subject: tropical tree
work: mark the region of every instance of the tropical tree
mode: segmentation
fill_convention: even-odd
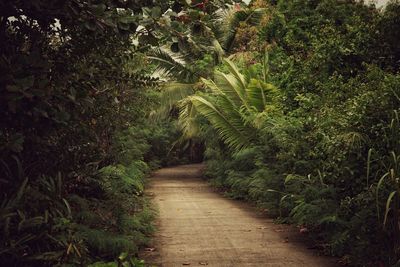
[[[140,198],[146,166],[143,161],[148,145],[145,138],[134,138],[132,127],[141,120],[150,104],[144,89],[155,86],[155,80],[149,76],[148,65],[140,51],[157,41],[152,34],[162,13],[169,8],[170,2],[101,0],[97,1],[69,0],[63,1],[37,0],[27,1],[0,1],[0,127],[0,263],[9,266],[87,266],[95,260],[111,260],[123,252],[135,253],[138,245],[144,241],[145,230],[138,229],[146,223],[137,223],[137,216],[146,209]]]
[[[241,73],[236,65],[230,59],[224,59],[224,66],[228,69],[228,73],[216,71],[213,79],[201,79],[203,83],[209,91],[207,93],[194,95],[189,97],[190,103],[180,114],[180,121],[185,133],[193,133],[192,127],[199,128],[189,122],[194,122],[192,115],[196,116],[200,114],[206,118],[217,131],[224,142],[230,147],[235,150],[239,150],[249,145],[254,139],[256,131],[261,127],[260,119],[276,101],[278,91],[275,86],[267,82],[268,65],[268,59],[267,54],[265,54],[262,71],[263,78],[258,79],[254,68],[250,68],[247,72]],[[182,102],[186,104],[188,101]]]
[[[210,77],[212,74],[211,70],[223,61],[224,56],[230,54],[235,44],[235,39],[239,26],[243,22],[253,25],[258,25],[262,20],[265,15],[266,9],[246,7],[236,4],[217,3],[211,2],[203,9],[199,10],[197,6],[192,6],[188,5],[177,14],[173,15],[169,14],[170,18],[175,20],[164,24],[163,32],[170,32],[170,38],[163,47],[154,49],[150,51],[148,58],[157,65],[155,72],[156,76],[164,77],[167,81],[163,87],[161,99],[162,99],[162,112],[158,114],[164,114],[174,108],[178,102],[204,88],[199,85],[200,79]]]

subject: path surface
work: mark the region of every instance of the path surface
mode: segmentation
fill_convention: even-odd
[[[153,238],[154,248],[147,248],[141,256],[150,264],[163,267],[176,266],[214,266],[223,267],[228,266],[303,267],[330,267],[337,266],[332,259],[316,255],[314,250],[307,249],[303,242],[299,242],[297,231],[289,231],[289,227],[275,224],[271,220],[259,214],[246,203],[225,198],[220,194],[214,192],[201,177],[202,165],[185,165],[176,167],[162,169],[156,172],[151,179],[148,194],[152,196],[159,210],[159,218],[157,235]]]

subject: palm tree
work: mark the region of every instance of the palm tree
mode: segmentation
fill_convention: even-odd
[[[229,54],[234,45],[235,36],[240,22],[245,22],[252,25],[256,25],[260,23],[265,13],[265,8],[260,8],[254,9],[248,8],[238,9],[236,5],[229,8],[219,8],[212,14],[212,18],[206,21],[198,20],[195,21],[196,27],[188,27],[189,31],[186,34],[176,33],[176,37],[180,48],[178,53],[172,51],[166,47],[153,49],[148,55],[148,59],[155,63],[157,67],[155,72],[157,76],[163,77],[170,82],[165,83],[162,89],[162,107],[157,114],[164,114],[169,111],[178,104],[178,102],[202,88],[199,84],[200,79],[204,74],[199,72],[196,68],[196,60],[205,54],[210,53],[214,55],[214,61],[210,69],[221,63],[225,55]]]
[[[212,27],[219,42],[226,53],[231,52],[235,44],[235,42],[237,31],[242,21],[250,26],[258,26],[266,14],[266,8],[237,8],[237,5],[229,9],[221,9],[216,12],[216,17],[215,22]]]
[[[223,60],[224,56],[230,52],[234,46],[234,41],[240,22],[246,22],[252,25],[258,24],[265,13],[265,9],[239,9],[233,6],[228,9],[219,9],[212,14],[212,19],[206,21],[198,20],[194,22],[196,27],[188,27],[189,31],[184,35],[176,33],[175,40],[179,40],[170,49],[166,47],[154,49],[148,57],[151,61],[157,64],[156,72],[159,76],[166,77],[167,81],[162,88],[161,95],[161,104],[157,112],[152,112],[159,118],[171,114],[171,111],[179,110],[179,124],[183,132],[183,136],[179,141],[181,143],[199,136],[200,132],[199,119],[201,114],[221,131],[221,136],[234,148],[238,148],[242,145],[250,142],[252,130],[247,131],[252,124],[246,123],[244,113],[239,113],[242,104],[246,107],[247,113],[254,110],[263,110],[265,97],[256,94],[257,90],[261,93],[260,87],[265,86],[261,82],[247,80],[248,76],[242,76],[232,62],[228,60]],[[199,72],[196,65],[199,56],[212,53],[214,60],[210,69],[224,61],[230,70],[231,74],[216,73],[216,82],[202,78],[204,74]],[[216,101],[220,102],[225,109],[221,114],[221,110],[215,109]],[[229,119],[225,117],[225,131],[221,127],[224,118],[229,112]],[[230,82],[239,82],[239,88],[234,88]],[[220,112],[219,117],[213,116],[212,110],[216,113]],[[208,89],[210,96],[202,95]],[[216,91],[215,85],[222,90]],[[177,45],[180,51],[176,54]],[[230,101],[236,105],[229,105]],[[226,130],[230,125],[230,132]],[[223,98],[224,93],[228,98]]]
[[[246,147],[251,144],[260,125],[256,120],[266,111],[266,107],[274,103],[277,93],[276,87],[266,81],[268,69],[267,66],[268,59],[266,55],[263,62],[264,70],[262,79],[257,79],[251,72],[244,74],[241,73],[233,62],[228,59],[224,59],[224,64],[229,70],[228,74],[217,71],[213,80],[209,79],[202,79],[203,84],[211,91],[206,94],[198,94],[188,97],[186,109],[182,109],[180,120],[185,132],[190,133],[194,131],[190,127],[198,127],[189,122],[194,119],[190,115],[198,116],[199,113],[206,118],[216,130],[222,139],[228,146],[234,150],[239,150]],[[185,110],[191,110],[195,109],[189,113]]]

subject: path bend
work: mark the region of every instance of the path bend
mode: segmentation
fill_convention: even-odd
[[[198,266],[239,267],[243,266],[274,267],[332,267],[337,266],[332,258],[315,255],[315,251],[306,248],[303,242],[299,242],[297,233],[289,230],[290,227],[275,224],[269,219],[259,214],[247,204],[242,202],[228,199],[213,191],[201,177],[204,166],[200,164],[193,164],[161,169],[153,174],[147,192],[154,198],[154,202],[159,209],[158,230],[152,241],[155,249],[146,249],[141,256],[152,266],[168,267],[183,266]]]

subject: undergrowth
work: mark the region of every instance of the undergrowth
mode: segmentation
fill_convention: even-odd
[[[279,97],[262,111],[253,116],[254,120],[242,122],[239,127],[251,127],[256,134],[242,149],[233,149],[229,142],[234,139],[217,136],[222,133],[226,135],[229,130],[211,121],[205,136],[207,169],[206,174],[212,185],[222,189],[229,197],[250,201],[265,209],[280,222],[291,223],[301,226],[324,253],[341,257],[342,263],[354,266],[398,266],[400,257],[399,212],[399,126],[400,82],[398,61],[399,41],[383,36],[389,32],[394,36],[398,36],[399,28],[394,27],[398,20],[399,3],[395,0],[382,11],[355,1],[322,1],[293,0],[287,1],[269,1],[267,16],[268,23],[258,26],[259,31],[252,31],[253,39],[258,39],[258,52],[253,52],[252,58],[263,59],[265,47],[269,57],[269,80],[279,88]],[[242,58],[243,72],[250,66],[257,69],[251,61],[246,61],[246,53],[250,46],[237,36],[238,58]],[[234,116],[224,115],[240,130]],[[241,114],[246,109],[242,108],[235,112],[246,118],[247,114]],[[253,25],[241,25],[253,29]],[[254,40],[251,45],[254,51]],[[216,96],[222,99],[226,96]]]

